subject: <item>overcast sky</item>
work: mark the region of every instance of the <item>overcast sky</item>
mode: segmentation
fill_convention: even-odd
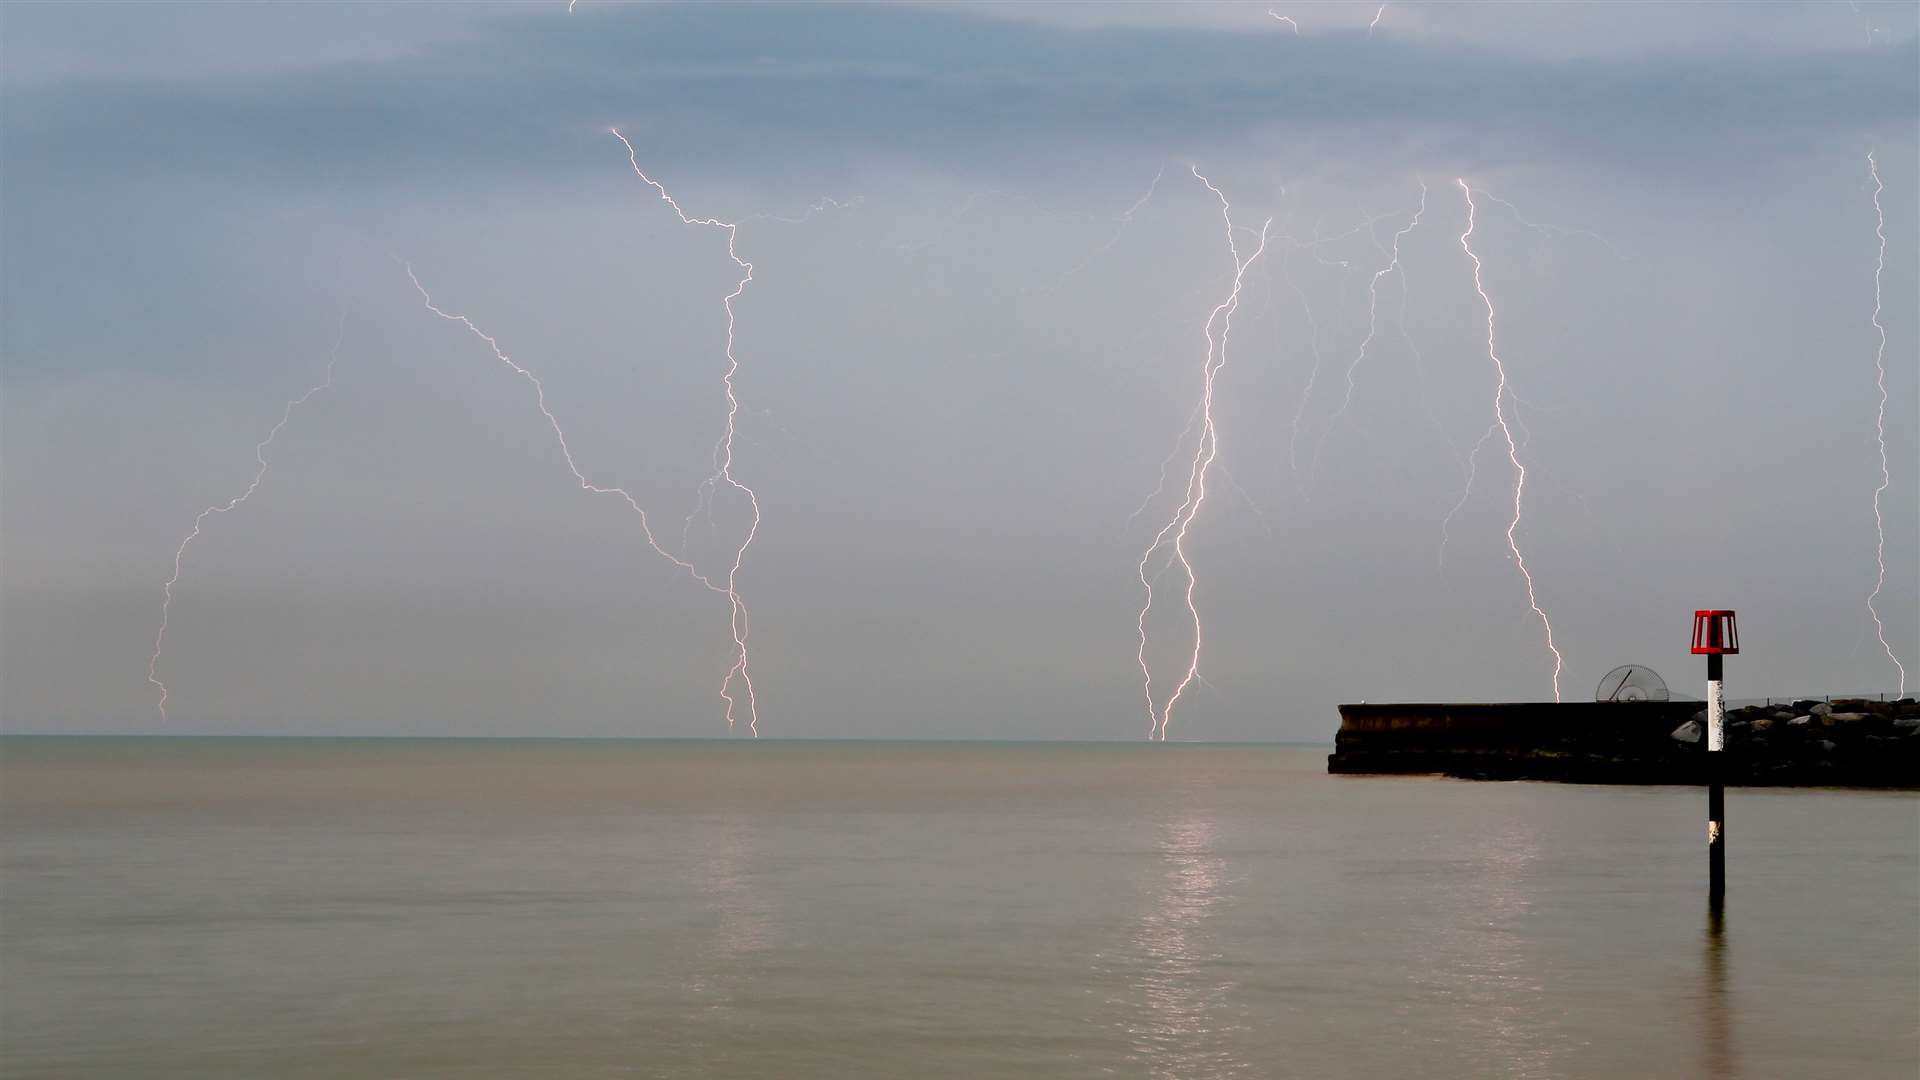
[[[1920,15],[1912,4],[661,6],[556,3],[476,5],[4,5],[0,17],[0,543],[0,726],[15,732],[716,736],[727,733],[718,691],[733,660],[728,603],[651,549],[625,501],[580,490],[529,384],[464,327],[428,312],[403,268],[538,378],[586,478],[631,492],[672,552],[722,577],[750,522],[745,498],[723,486],[693,519],[725,419],[726,297],[739,278],[720,229],[686,225],[631,170],[614,125],[690,216],[732,220],[755,277],[737,301],[735,476],[757,493],[763,520],[739,572],[763,736],[1136,738],[1145,733],[1136,564],[1179,500],[1151,497],[1170,451],[1181,488],[1214,311],[1236,269],[1212,182],[1229,201],[1243,259],[1271,218],[1268,248],[1247,270],[1214,400],[1220,453],[1187,543],[1205,632],[1201,677],[1173,714],[1173,738],[1328,740],[1340,701],[1548,699],[1554,663],[1506,543],[1515,477],[1499,435],[1467,457],[1493,419],[1495,373],[1468,252],[1463,177],[1478,200],[1473,238],[1513,394],[1503,403],[1528,475],[1519,542],[1565,662],[1562,693],[1582,700],[1614,665],[1641,661],[1698,695],[1702,666],[1685,651],[1693,607],[1737,607],[1746,650],[1727,669],[1733,697],[1896,689],[1866,602],[1876,580],[1875,154],[1885,221],[1885,639],[1920,685]],[[147,669],[176,550],[199,514],[248,490],[257,443],[329,368],[333,382],[291,411],[259,489],[186,548],[158,671],[172,694],[163,723]],[[1178,570],[1160,578],[1146,655],[1162,701],[1191,647]]]

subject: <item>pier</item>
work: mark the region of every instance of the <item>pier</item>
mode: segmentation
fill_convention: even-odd
[[[1543,780],[1582,783],[1645,784],[1703,784],[1707,768],[1705,703],[1687,701],[1631,702],[1388,703],[1339,705],[1341,721],[1327,770],[1335,774],[1425,774],[1487,780]],[[1803,700],[1730,709],[1726,712],[1724,782],[1729,785],[1830,786],[1920,788],[1920,703],[1908,698],[1890,702],[1861,699]]]

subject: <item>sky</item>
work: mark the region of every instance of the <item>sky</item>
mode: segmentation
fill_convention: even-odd
[[[1171,739],[1329,741],[1338,703],[1365,700],[1586,700],[1615,665],[1642,662],[1699,696],[1703,665],[1686,652],[1698,606],[1740,611],[1743,653],[1727,665],[1732,698],[1896,691],[1920,684],[1920,11],[1910,4],[0,5],[0,731],[45,733],[722,737],[743,626],[762,737],[1139,739],[1182,679],[1195,646],[1185,575],[1163,544],[1148,562],[1155,603],[1144,619],[1141,557],[1180,510],[1210,361],[1214,454],[1183,542],[1202,636],[1196,676],[1170,712]],[[730,475],[706,485],[726,450],[731,223],[736,408]],[[750,532],[735,580],[746,621],[678,562],[721,585]]]

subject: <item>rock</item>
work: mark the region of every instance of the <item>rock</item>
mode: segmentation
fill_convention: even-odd
[[[1783,721],[1792,720],[1794,713],[1787,711],[1777,711],[1771,714],[1771,718],[1776,721]]]
[[[1692,722],[1700,724],[1704,724],[1707,719],[1707,711],[1703,709],[1693,713]]]
[[[1803,713],[1809,712],[1819,702],[1809,699],[1796,700],[1793,704],[1793,708],[1796,712]]]
[[[1697,720],[1690,720],[1673,730],[1670,735],[1673,740],[1690,744],[1699,742],[1702,737],[1702,724]]]
[[[1817,747],[1824,753],[1832,753],[1838,746],[1832,741],[1823,739],[1816,742]]]
[[[1772,718],[1762,718],[1754,720],[1751,726],[1756,733],[1770,730],[1778,719],[1791,719],[1790,714],[1777,714]],[[1915,727],[1920,727],[1920,721],[1916,721]]]
[[[1823,719],[1823,723],[1829,726],[1839,723],[1854,723],[1868,719],[1871,714],[1863,712],[1833,712]]]
[[[1831,705],[1824,702],[1820,702],[1811,706],[1808,711],[1811,716],[1818,717],[1824,717],[1831,714],[1832,710]]]
[[[1796,727],[1801,727],[1810,724],[1812,717],[1808,715],[1800,715],[1788,721],[1789,726]]]
[[[1913,729],[1920,730],[1920,717],[1904,717],[1893,720],[1893,727],[1896,729]]]

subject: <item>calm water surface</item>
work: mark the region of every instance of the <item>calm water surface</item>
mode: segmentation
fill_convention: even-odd
[[[1703,795],[1698,790],[1326,777],[1323,749],[1161,745],[5,738],[0,748],[0,1069],[17,1077],[1168,1077],[1515,1076],[1901,1077],[1920,1073],[1920,800],[1909,794],[1739,790],[1729,795],[1730,906],[1723,934],[1709,934],[1704,909]]]

